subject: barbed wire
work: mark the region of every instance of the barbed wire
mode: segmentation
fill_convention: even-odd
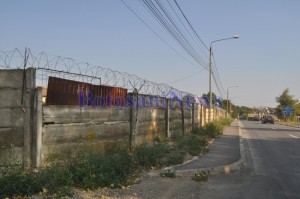
[[[60,56],[50,56],[44,52],[34,53],[29,49],[26,50],[28,58],[26,68],[31,67],[36,68],[37,85],[40,86],[47,87],[49,76],[84,82],[99,85],[103,85],[126,88],[131,93],[134,89],[138,89],[140,94],[151,95],[163,97],[169,97],[171,92],[175,93],[180,99],[186,96],[197,97],[190,93],[178,90],[165,83],[157,83],[139,77],[135,75],[124,72],[117,71],[112,69],[87,63],[88,62],[77,61],[73,59]],[[24,58],[26,53],[16,48],[10,51],[0,51],[0,68],[12,69],[15,68],[23,68],[24,64]]]

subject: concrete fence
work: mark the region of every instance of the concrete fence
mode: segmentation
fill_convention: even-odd
[[[33,158],[33,153],[35,144],[33,138],[34,123],[35,115],[34,104],[36,92],[35,85],[35,70],[31,68],[26,70],[1,70],[0,73],[0,163],[10,162],[11,160],[21,162],[27,165],[31,165]]]
[[[130,148],[145,142],[151,141],[157,137],[164,138],[169,138],[176,132],[185,134],[190,133],[194,125],[202,125],[208,122],[208,111],[205,107],[198,104],[194,104],[190,107],[179,106],[179,103],[175,100],[163,98],[156,98],[159,102],[158,106],[144,107],[131,106],[121,107],[104,107],[102,108],[59,105],[42,106],[42,88],[36,88],[35,79],[35,69],[29,68],[25,70],[18,69],[12,70],[0,70],[0,160],[0,164],[17,161],[29,166],[38,167],[50,161],[50,157],[62,157],[79,149],[87,144],[91,144],[92,146],[104,151],[108,148],[121,145]],[[140,95],[136,92],[127,94],[137,100],[142,97],[147,105],[154,96]],[[212,111],[214,119],[224,116],[224,111],[216,109]]]

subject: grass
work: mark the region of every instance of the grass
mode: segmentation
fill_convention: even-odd
[[[137,147],[131,153],[127,149],[119,148],[100,153],[88,147],[84,150],[79,152],[75,157],[63,163],[54,163],[49,166],[38,169],[25,169],[19,165],[8,165],[6,171],[0,175],[0,198],[11,198],[17,196],[29,196],[38,193],[43,196],[58,198],[72,195],[72,187],[87,189],[95,189],[99,187],[111,187],[113,188],[125,186],[135,182],[136,171],[140,170],[156,168],[164,166],[174,165],[182,163],[187,153],[194,156],[207,152],[208,141],[222,134],[225,125],[229,125],[232,121],[228,119],[222,119],[218,121],[206,124],[202,127],[195,127],[190,134],[184,135],[180,132],[174,133],[171,140],[161,139],[157,139],[152,143],[143,144]],[[174,173],[168,173],[163,176],[170,177],[174,177]]]
[[[300,127],[300,121],[289,121],[287,122],[283,121],[279,121],[278,124],[287,125],[287,126]]]
[[[113,151],[109,151],[105,154],[100,154],[87,148],[75,158],[63,164],[54,163],[50,166],[42,168],[38,170],[28,170],[24,169],[19,165],[14,165],[9,167],[0,179],[0,198],[3,198],[17,196],[25,196],[40,193],[44,193],[54,197],[71,196],[72,194],[71,187],[77,187],[87,189],[95,189],[99,187],[119,187],[128,183],[131,175],[133,174],[133,161],[131,156],[127,150],[123,150],[121,149]]]

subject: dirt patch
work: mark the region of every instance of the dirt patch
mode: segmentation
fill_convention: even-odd
[[[143,177],[140,183],[132,185],[129,189],[120,189],[100,188],[94,191],[90,191],[76,190],[76,195],[72,198],[85,198],[89,199],[96,198],[110,199],[114,198],[131,199],[142,199],[165,198],[163,199],[170,198],[199,198],[200,190],[200,183],[194,181],[189,177],[165,178],[167,177]]]

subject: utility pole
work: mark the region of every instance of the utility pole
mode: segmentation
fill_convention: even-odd
[[[239,37],[240,36],[236,35],[235,36],[228,38],[223,39],[215,40],[211,42],[209,52],[210,50],[209,68],[210,66],[209,71],[209,97],[210,95],[209,104],[209,122],[212,122],[212,110],[213,106],[212,101],[212,52],[213,54],[212,49],[212,44],[215,42],[217,42],[225,40],[234,39],[238,39]]]
[[[210,97],[209,102],[209,122],[212,122],[212,107],[213,109],[212,102],[212,45],[213,41],[210,46],[210,69],[209,74],[210,72],[209,79],[209,99]]]
[[[228,88],[227,90],[227,95],[226,108],[226,119],[228,116]]]
[[[227,101],[226,114],[226,118],[228,113],[229,99],[229,89],[231,88],[235,88],[239,86],[231,86],[227,88]],[[231,103],[230,105],[230,111],[231,109]],[[230,113],[229,111],[229,115],[230,117]]]

